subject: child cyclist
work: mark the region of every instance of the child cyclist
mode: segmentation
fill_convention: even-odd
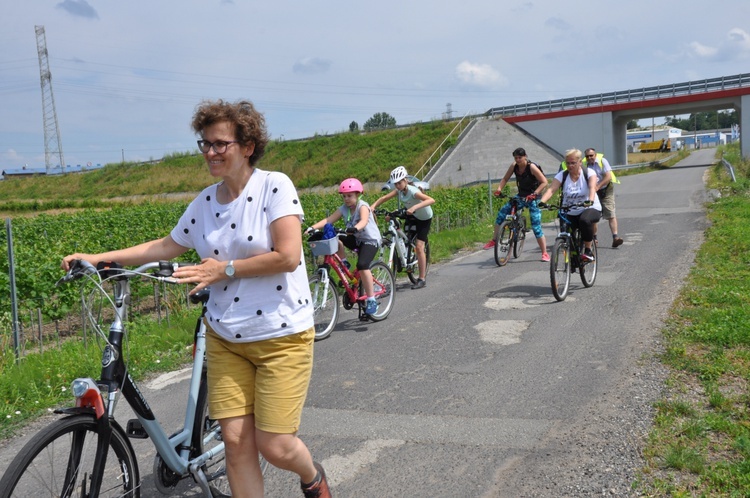
[[[525,149],[518,148],[513,151],[514,162],[508,169],[493,195],[500,196],[503,189],[512,175],[515,174],[518,191],[518,195],[524,199],[524,203],[528,208],[533,231],[542,253],[541,261],[547,262],[551,259],[546,248],[546,241],[541,224],[541,212],[535,200],[540,196],[547,186],[548,182],[541,169],[537,164],[530,161],[526,155]],[[489,249],[495,246],[499,235],[499,227],[511,210],[511,205],[508,201],[499,211],[495,222],[493,238],[483,248]]]
[[[417,187],[409,184],[407,178],[408,174],[405,166],[398,166],[390,173],[390,181],[394,186],[393,190],[375,201],[372,205],[373,210],[383,203],[397,196],[400,205],[406,207],[407,221],[416,227],[416,235],[417,241],[415,251],[417,256],[419,276],[417,281],[411,288],[416,290],[426,286],[426,274],[427,260],[425,250],[428,234],[430,230],[433,214],[431,206],[435,202],[433,198],[425,194]]]
[[[363,191],[362,183],[357,178],[349,178],[340,183],[339,192],[342,196],[344,204],[338,209],[326,218],[315,223],[308,228],[308,232],[321,229],[328,223],[332,224],[343,218],[345,222],[347,235],[339,240],[339,248],[338,253],[342,260],[346,261],[344,247],[358,251],[358,257],[357,266],[364,291],[367,296],[365,314],[372,315],[377,312],[378,304],[374,297],[373,279],[370,266],[379,249],[381,238],[380,232],[369,204],[360,198]]]

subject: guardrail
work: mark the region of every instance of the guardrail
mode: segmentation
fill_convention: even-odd
[[[731,164],[722,157],[721,160],[722,163],[728,171],[729,172],[732,179],[732,182],[736,182],[736,178],[733,167]]]
[[[423,180],[422,173],[427,167],[426,173],[429,173],[433,166],[439,161],[442,156],[450,147],[445,147],[445,146],[449,139],[453,137],[455,132],[458,131],[455,135],[459,136],[463,130],[467,126],[470,121],[470,113],[466,113],[458,122],[436,149],[428,158],[414,175]]]
[[[491,108],[485,114],[491,117],[500,116],[515,116],[553,112],[571,109],[597,107],[628,102],[649,100],[701,93],[705,93],[750,86],[750,73],[743,73],[738,75],[649,87],[638,89],[604,93],[586,96],[566,98],[532,103]]]

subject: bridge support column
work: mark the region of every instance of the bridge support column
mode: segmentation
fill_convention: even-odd
[[[740,140],[740,148],[741,156],[746,159],[750,159],[750,95],[742,95],[740,98],[740,105],[737,111],[739,114]]]

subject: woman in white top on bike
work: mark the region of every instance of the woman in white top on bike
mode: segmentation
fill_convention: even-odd
[[[399,205],[403,205],[406,209],[407,218],[411,224],[415,225],[417,242],[414,248],[417,256],[419,276],[417,281],[411,289],[423,288],[426,284],[426,271],[427,265],[425,247],[430,229],[433,213],[431,206],[435,202],[433,198],[427,195],[417,187],[409,184],[407,178],[408,174],[405,166],[398,166],[390,173],[390,180],[394,187],[392,191],[375,201],[371,206],[374,211],[381,204],[398,195]]]
[[[561,186],[563,199],[562,206],[566,207],[583,202],[586,207],[575,207],[569,210],[566,215],[574,226],[579,227],[584,244],[584,251],[583,258],[592,262],[594,258],[591,248],[594,235],[594,226],[601,218],[601,206],[597,193],[596,187],[598,180],[596,173],[591,169],[583,170],[581,162],[582,152],[577,149],[571,149],[565,152],[565,159],[568,175],[563,171],[558,172],[554,178],[550,187],[541,197],[540,204],[545,203]]]

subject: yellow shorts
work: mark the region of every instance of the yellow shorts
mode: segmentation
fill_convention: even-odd
[[[207,345],[209,409],[212,418],[217,419],[255,414],[255,428],[271,433],[290,434],[298,431],[312,371],[314,332],[313,328],[299,333],[279,338],[247,343],[233,343],[221,338],[209,328],[207,334]]]

